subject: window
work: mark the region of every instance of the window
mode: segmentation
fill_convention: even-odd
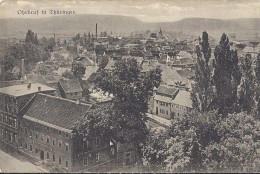
[[[49,131],[49,127],[47,125],[46,127],[47,131]]]
[[[47,136],[46,141],[49,145],[49,137],[48,138]]]
[[[166,103],[166,107],[168,107],[168,103]]]
[[[24,132],[23,131],[23,128],[20,128],[20,133]]]
[[[68,161],[66,161],[66,167],[68,167]]]
[[[62,142],[60,141],[58,141],[58,144],[59,148],[62,148]]]
[[[100,158],[99,157],[99,153],[97,153],[95,157],[96,158],[96,162],[99,162]]]
[[[38,132],[35,133],[35,138],[38,139]]]
[[[70,135],[66,134],[66,138],[70,137],[68,136]]]
[[[74,95],[77,95],[77,92],[75,92]]]
[[[41,134],[41,141],[44,141],[44,136],[45,135]]]
[[[98,137],[96,137],[96,146],[99,147],[100,145],[100,138]]]
[[[166,115],[168,115],[168,110],[166,110]]]
[[[21,140],[20,145],[20,147],[23,147],[23,144]]]
[[[38,150],[39,149],[35,148],[35,153],[38,153]]]
[[[53,155],[53,161],[55,161],[55,155]]]
[[[84,158],[83,162],[84,166],[87,166],[88,164],[88,158],[86,158],[88,157]]]
[[[55,144],[55,139],[54,140],[53,138],[52,143],[54,147],[56,143]]]
[[[17,120],[18,119],[14,118],[14,126],[16,129],[17,125]]]
[[[89,141],[85,140],[83,140],[83,149],[87,149],[89,145]]]
[[[49,158],[49,152],[47,152],[46,157],[48,160]]]
[[[66,151],[69,151],[69,146],[66,142],[65,147]]]
[[[32,139],[33,134],[34,133],[30,132],[30,136]]]
[[[62,160],[60,156],[59,159],[59,164],[62,164]]]
[[[157,105],[158,104],[158,100],[156,100]]]
[[[26,144],[25,142],[24,147],[27,151],[27,143]]]
[[[59,135],[61,135],[61,131],[58,131]]]
[[[32,153],[32,145],[31,146],[30,144],[29,149]]]
[[[27,135],[28,134],[27,129],[26,127],[25,129],[25,135]]]

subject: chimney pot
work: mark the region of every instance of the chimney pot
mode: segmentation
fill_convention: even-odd
[[[28,83],[27,87],[28,91],[31,87],[31,83]]]
[[[39,91],[41,91],[41,87],[39,85],[38,90]]]

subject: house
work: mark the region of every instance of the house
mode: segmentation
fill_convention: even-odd
[[[172,87],[164,85],[160,85],[158,89],[155,94],[154,98],[153,111],[154,114],[164,118],[170,119],[171,111],[171,104],[172,100],[177,94],[179,90],[178,88],[174,87]]]
[[[192,55],[189,53],[185,51],[180,51],[177,55],[177,59],[187,58],[190,59],[192,58]]]
[[[18,115],[19,112],[33,96],[34,94],[39,93],[43,93],[47,94],[54,95],[55,89],[38,83],[32,83],[27,84],[24,84],[5,87],[4,88],[0,88],[0,136],[1,134],[0,142],[1,142],[8,146],[15,148],[17,147],[17,136],[20,125],[20,121],[21,119]]]
[[[188,112],[192,109],[192,106],[190,96],[190,92],[182,90],[180,90],[176,87],[169,86],[165,85],[160,85],[158,89],[155,93],[153,100],[153,114],[154,114],[163,118],[170,119],[174,118],[175,115],[179,115]]]
[[[73,79],[65,80],[64,79],[60,79],[58,83],[58,88],[63,99],[64,98],[71,99],[71,100],[75,100],[82,99],[83,97],[83,90],[81,85],[78,79],[76,78]]]
[[[246,47],[241,51],[245,54],[243,55],[250,54],[252,58],[252,59],[256,59],[258,54],[259,52],[260,54],[260,49],[256,47],[255,48],[253,47]]]
[[[73,131],[73,125],[83,117],[86,117],[91,111],[92,105],[81,103],[79,102],[43,94],[36,94],[33,98],[20,113],[23,117],[22,124],[20,128],[19,140],[19,151],[41,161],[45,164],[66,172],[84,172],[99,171],[103,169],[107,170],[124,165],[129,165],[134,163],[136,159],[136,155],[129,145],[125,143],[121,144],[116,138],[110,137],[104,137],[97,135],[86,138],[80,136]]]
[[[176,116],[177,114],[178,116],[183,114],[187,112],[190,112],[192,108],[192,102],[190,98],[190,92],[182,90],[179,90],[179,91],[174,99],[172,100],[171,105],[172,105],[171,108],[172,117]]]

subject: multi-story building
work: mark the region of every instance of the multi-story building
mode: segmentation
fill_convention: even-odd
[[[134,152],[133,154],[130,148],[128,152],[126,146],[119,146],[118,142],[112,139],[98,135],[87,138],[79,136],[73,130],[73,126],[91,111],[92,105],[53,96],[42,94],[36,94],[33,98],[24,108],[20,113],[23,117],[18,140],[19,142],[19,150],[24,153],[32,157],[42,161],[49,166],[67,171],[96,171],[105,166],[107,170],[118,165],[118,161],[120,158],[120,163],[128,164],[134,162],[135,156]]]
[[[155,93],[153,100],[153,114],[154,114],[167,119],[171,119],[175,117],[174,116],[182,114],[188,112],[192,109],[192,105],[190,97],[190,93],[188,91],[180,90],[178,88],[170,86],[164,85],[160,85],[158,89]]]
[[[38,83],[34,83],[34,84],[29,83],[29,84],[16,85],[2,88],[0,88],[0,131],[1,139],[0,137],[1,142],[5,144],[5,145],[9,145],[13,147],[17,147],[17,136],[20,124],[21,119],[18,114],[20,111],[33,96],[34,94],[39,93],[43,93],[47,94],[54,95],[55,89]]]

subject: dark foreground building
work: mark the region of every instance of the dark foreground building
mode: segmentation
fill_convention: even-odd
[[[43,94],[36,94],[20,113],[24,117],[21,125],[18,139],[19,143],[19,150],[24,153],[43,162],[49,166],[65,171],[99,171],[102,167],[106,171],[121,166],[134,164],[136,161],[136,155],[134,149],[128,145],[119,143],[115,140],[111,138],[106,138],[98,136],[87,139],[80,138],[73,134],[72,126],[90,111],[92,106],[88,104],[80,103],[79,102]]]

